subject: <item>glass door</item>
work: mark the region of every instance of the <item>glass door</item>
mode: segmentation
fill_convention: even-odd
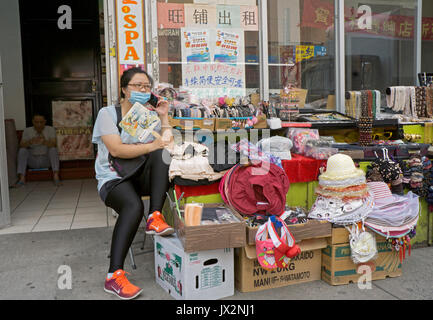
[[[1,62],[1,56],[0,59],[0,228],[7,226],[10,222],[10,209],[9,200],[8,177],[7,169],[6,148],[5,134],[4,117],[3,94],[3,84]]]

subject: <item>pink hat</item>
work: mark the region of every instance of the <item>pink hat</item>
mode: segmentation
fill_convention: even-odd
[[[386,183],[381,181],[377,181],[373,182],[368,182],[367,185],[370,192],[373,196],[374,201],[376,206],[381,206],[394,203],[400,202],[406,200],[403,198],[392,194],[390,189]]]

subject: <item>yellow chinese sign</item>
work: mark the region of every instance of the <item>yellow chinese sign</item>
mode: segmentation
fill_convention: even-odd
[[[315,47],[313,46],[301,45],[297,45],[296,48],[295,58],[296,62],[300,62],[304,60],[310,59],[314,57]]]

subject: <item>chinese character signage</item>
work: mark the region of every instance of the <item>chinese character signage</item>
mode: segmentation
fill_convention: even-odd
[[[185,25],[185,12],[183,4],[169,3],[165,3],[157,2],[158,18],[157,16],[158,24],[158,29],[170,29],[183,28]]]
[[[360,28],[360,20],[365,19],[366,13],[360,12],[354,8],[345,7],[345,30],[348,34],[354,32],[401,39],[414,39],[416,26],[414,20],[414,16],[405,16],[386,13],[375,14],[373,11],[368,18],[371,18],[371,25],[367,28]],[[300,26],[316,28],[326,30],[334,28],[334,9],[333,4],[319,0],[304,0],[304,8]],[[422,40],[433,40],[433,18],[422,17]]]
[[[315,53],[314,46],[301,45],[297,45],[296,47],[295,58],[296,56],[295,62],[300,62],[304,60],[310,59],[314,57],[314,51]]]
[[[258,8],[254,5],[245,6],[227,5],[211,5],[189,4],[165,3],[158,2],[158,29],[173,29],[186,27],[191,28],[242,28],[246,31],[258,31]]]
[[[183,65],[182,78],[183,84],[183,88],[189,89],[193,94],[200,98],[205,98],[223,96],[228,96],[232,97],[241,96],[245,96],[245,73],[243,65],[241,66],[235,66],[219,63],[209,63],[202,64],[199,63],[195,64],[189,64]]]
[[[57,146],[60,160],[94,159],[94,152],[93,145],[91,141],[93,124],[92,119],[92,100],[85,100],[81,101],[52,101],[53,126],[56,128]]]
[[[131,1],[116,0],[117,33],[118,49],[118,62],[122,65],[145,65],[145,55],[144,46],[145,40],[144,33],[143,4],[141,0]]]
[[[216,6],[199,5],[189,4],[185,4],[185,26],[192,28],[216,28]]]
[[[258,11],[257,6],[240,6],[240,11],[241,27],[246,31],[258,31]]]
[[[238,6],[233,6],[219,5],[216,7],[217,15],[217,28],[239,28],[240,26],[240,7]]]

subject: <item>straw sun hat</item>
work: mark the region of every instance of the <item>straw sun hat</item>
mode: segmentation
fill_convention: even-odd
[[[327,160],[327,166],[326,171],[319,176],[319,180],[339,180],[356,178],[366,176],[363,170],[356,168],[355,164],[350,156],[343,154],[336,154],[332,156]]]

